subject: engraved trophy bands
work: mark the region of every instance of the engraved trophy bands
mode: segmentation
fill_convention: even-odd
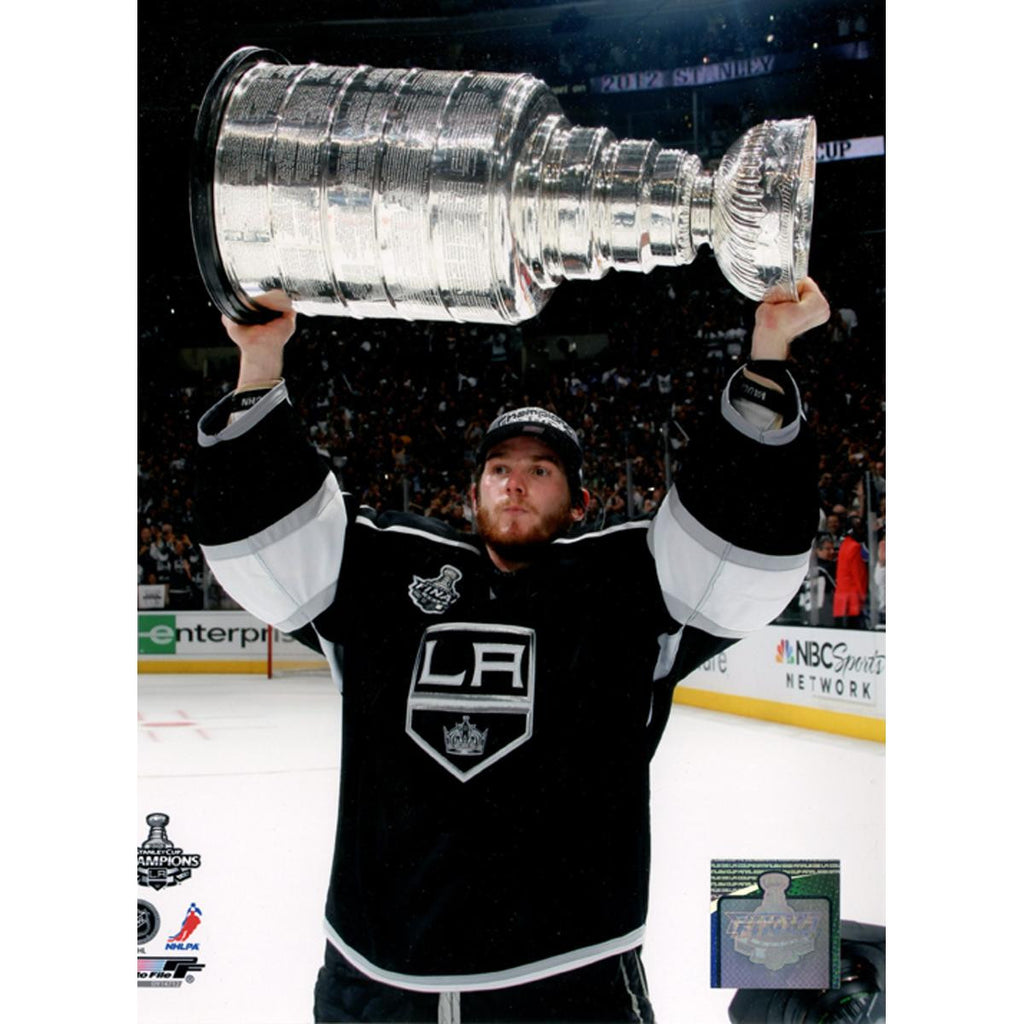
[[[702,244],[710,245],[726,278],[744,295],[758,301],[777,289],[795,298],[795,282],[806,275],[812,219],[816,134],[813,118],[766,122],[749,130],[730,148],[712,175],[694,155],[647,140],[618,139],[605,128],[573,127],[546,84],[530,75],[289,64],[272,52],[249,47],[228,58],[207,90],[196,127],[191,193],[193,237],[203,279],[219,309],[237,322],[265,322],[287,307],[309,315],[515,323],[536,315],[563,278],[601,278],[610,268],[648,272],[655,266],[689,264]]]

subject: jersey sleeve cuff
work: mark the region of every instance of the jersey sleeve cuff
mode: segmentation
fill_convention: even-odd
[[[790,443],[797,437],[804,414],[798,388],[795,381],[787,371],[789,397],[795,402],[796,414],[789,422],[777,427],[772,426],[778,417],[772,410],[759,406],[752,402],[739,399],[734,403],[729,397],[731,385],[736,376],[743,371],[740,367],[730,378],[721,395],[721,411],[724,419],[735,429],[745,436],[761,444],[773,446],[781,446]]]
[[[279,405],[289,400],[286,383],[282,381],[272,388],[250,408],[242,412],[233,412],[232,407],[233,392],[223,397],[201,417],[198,427],[198,442],[201,447],[209,447],[224,441],[230,441],[242,436],[259,424],[265,417]]]

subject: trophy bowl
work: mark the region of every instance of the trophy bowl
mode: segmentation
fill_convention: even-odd
[[[237,323],[262,323],[291,308],[301,314],[514,324],[538,314],[563,279],[599,279],[611,269],[639,271],[691,263],[701,246],[710,246],[727,281],[752,300],[796,296],[796,282],[807,273],[813,206],[816,137],[814,118],[765,122],[750,129],[730,147],[714,173],[702,169],[699,157],[649,140],[617,139],[608,129],[572,126],[546,83],[527,74],[290,64],[275,51],[245,46],[224,61],[206,90],[195,127],[190,186],[193,243],[203,282],[218,309]]]

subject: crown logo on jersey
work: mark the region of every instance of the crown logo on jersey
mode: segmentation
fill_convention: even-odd
[[[461,723],[456,724],[452,729],[443,728],[446,753],[470,756],[478,756],[483,754],[486,742],[488,729],[481,731],[469,721],[469,715],[464,715]]]
[[[415,604],[423,611],[429,614],[442,614],[461,596],[455,587],[455,583],[462,578],[462,572],[452,565],[444,565],[438,577],[427,579],[414,575],[413,580],[408,589],[408,593]]]

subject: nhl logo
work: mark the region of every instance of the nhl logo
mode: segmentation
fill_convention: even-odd
[[[443,614],[460,596],[454,584],[463,577],[461,571],[449,564],[442,567],[439,577],[427,579],[414,575],[413,580],[408,589],[408,593],[415,604],[426,614]]]
[[[158,933],[160,926],[160,916],[155,906],[146,900],[138,899],[138,942],[140,946],[150,941]]]

